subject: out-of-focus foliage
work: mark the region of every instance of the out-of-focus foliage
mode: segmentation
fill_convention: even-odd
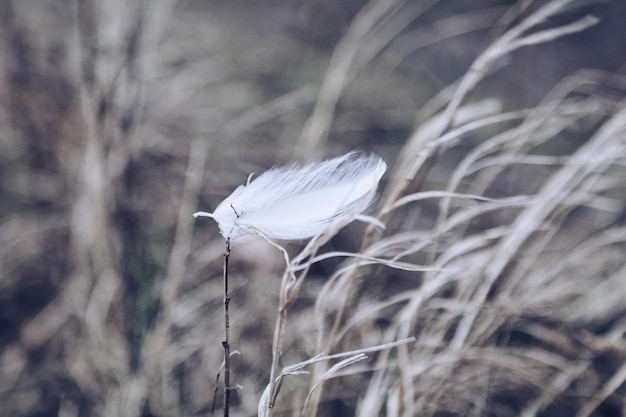
[[[335,257],[312,266],[287,321],[283,365],[297,363],[322,352],[350,351],[414,335],[416,344],[374,355],[352,375],[327,381],[311,400],[319,415],[540,416],[560,415],[607,416],[626,414],[626,356],[625,177],[626,3],[619,1],[530,1],[396,0],[328,2],[121,0],[4,0],[0,7],[0,409],[5,416],[208,416],[222,353],[222,253],[225,246],[214,224],[191,219],[196,208],[209,211],[251,174],[288,161],[320,159],[360,148],[382,155],[390,167],[375,215],[388,227],[363,236],[364,226],[351,224],[321,250],[361,251],[384,262],[370,265]],[[283,255],[264,241],[233,247],[231,263],[231,344],[241,353],[233,359],[233,415],[253,415],[270,374],[273,335]],[[306,376],[286,377],[275,414],[297,415],[307,393]],[[436,268],[426,273],[410,269],[409,264]],[[311,383],[325,371],[314,370]]]

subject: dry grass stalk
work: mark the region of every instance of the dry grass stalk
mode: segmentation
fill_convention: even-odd
[[[212,382],[223,358],[219,343],[223,323],[220,274],[223,241],[205,230],[194,235],[190,216],[198,202],[212,206],[251,173],[286,160],[347,151],[351,128],[362,129],[375,118],[360,108],[374,107],[383,127],[401,125],[407,141],[363,140],[357,145],[377,147],[393,169],[372,224],[360,239],[358,225],[337,236],[333,230],[302,248],[284,247],[279,251],[263,242],[235,250],[232,274],[233,315],[231,336],[241,353],[233,363],[233,414],[253,414],[266,385],[262,415],[275,399],[274,415],[320,415],[341,413],[362,416],[601,415],[624,414],[624,247],[624,184],[626,121],[625,76],[593,70],[577,71],[550,90],[542,101],[521,109],[506,94],[484,97],[481,88],[502,62],[529,46],[538,49],[605,22],[579,14],[574,1],[525,2],[501,18],[490,42],[462,76],[421,107],[405,65],[413,49],[489,26],[503,11],[491,8],[488,15],[465,13],[423,27],[422,19],[438,2],[371,1],[355,16],[334,50],[310,116],[306,115],[316,95],[304,70],[295,75],[280,50],[301,52],[301,44],[287,38],[264,40],[227,13],[214,13],[215,6],[162,1],[145,4],[113,1],[56,3],[45,10],[15,0],[2,7],[2,52],[12,64],[2,64],[1,149],[0,206],[10,209],[0,229],[0,294],[3,307],[0,395],[9,415],[43,415],[172,416],[207,415],[210,411]],[[291,76],[297,82],[271,93],[260,87]],[[382,89],[403,105],[389,110]],[[365,122],[351,124],[342,119],[364,115]],[[307,63],[313,73],[321,72],[313,60]],[[334,140],[341,124],[344,143]],[[286,379],[279,394],[272,385]],[[415,342],[386,345],[413,337]],[[299,374],[307,369],[309,386]]]

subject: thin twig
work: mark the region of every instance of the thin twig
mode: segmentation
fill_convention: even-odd
[[[228,289],[228,264],[230,252],[230,239],[226,239],[226,246],[224,256],[224,268],[223,272],[224,294],[224,312],[225,334],[225,338],[222,344],[224,349],[224,402],[223,406],[224,412],[224,417],[228,417],[229,415],[230,396],[231,392],[230,381],[230,355],[229,332],[229,305],[230,299]]]

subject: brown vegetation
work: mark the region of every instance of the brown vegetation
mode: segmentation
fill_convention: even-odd
[[[308,245],[287,244],[288,266],[281,251],[261,240],[232,247],[230,269],[232,372],[232,415],[254,416],[271,373],[287,368],[272,414],[335,416],[617,416],[626,414],[626,89],[624,32],[626,3],[561,0],[506,2],[422,1],[274,2],[9,0],[0,5],[0,393],[3,416],[209,416],[222,356],[222,239],[211,220],[192,220],[194,210],[211,210],[250,174],[290,160],[314,160],[361,148],[381,155],[389,166],[376,207],[370,214],[385,224],[384,230],[355,222]],[[283,356],[271,357],[275,328],[284,328]],[[337,356],[296,366],[319,354]],[[288,309],[277,319],[280,294]]]

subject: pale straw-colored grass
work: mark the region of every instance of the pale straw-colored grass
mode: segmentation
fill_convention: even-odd
[[[539,50],[604,25],[570,0],[522,2],[509,9],[501,7],[448,13],[439,2],[369,1],[353,14],[330,51],[312,47],[286,31],[264,32],[238,15],[236,7],[170,1],[108,2],[49,2],[47,9],[16,1],[3,12],[2,73],[1,206],[8,209],[0,228],[0,301],[3,305],[0,360],[0,401],[6,415],[209,416],[222,360],[222,270],[224,243],[213,223],[192,220],[195,209],[210,210],[238,185],[275,164],[337,155],[359,147],[383,155],[389,167],[376,204],[360,222],[342,225],[307,243],[272,246],[261,239],[231,249],[231,327],[233,399],[231,415],[254,415],[275,400],[272,415],[453,416],[620,415],[626,411],[625,283],[626,76],[579,67],[527,108],[517,104],[512,92],[484,89],[520,51]],[[464,43],[476,56],[426,99],[427,85],[406,62],[416,54],[455,38],[480,34],[491,27],[488,37]],[[379,139],[368,129],[398,130]],[[448,66],[460,66],[451,55]]]

